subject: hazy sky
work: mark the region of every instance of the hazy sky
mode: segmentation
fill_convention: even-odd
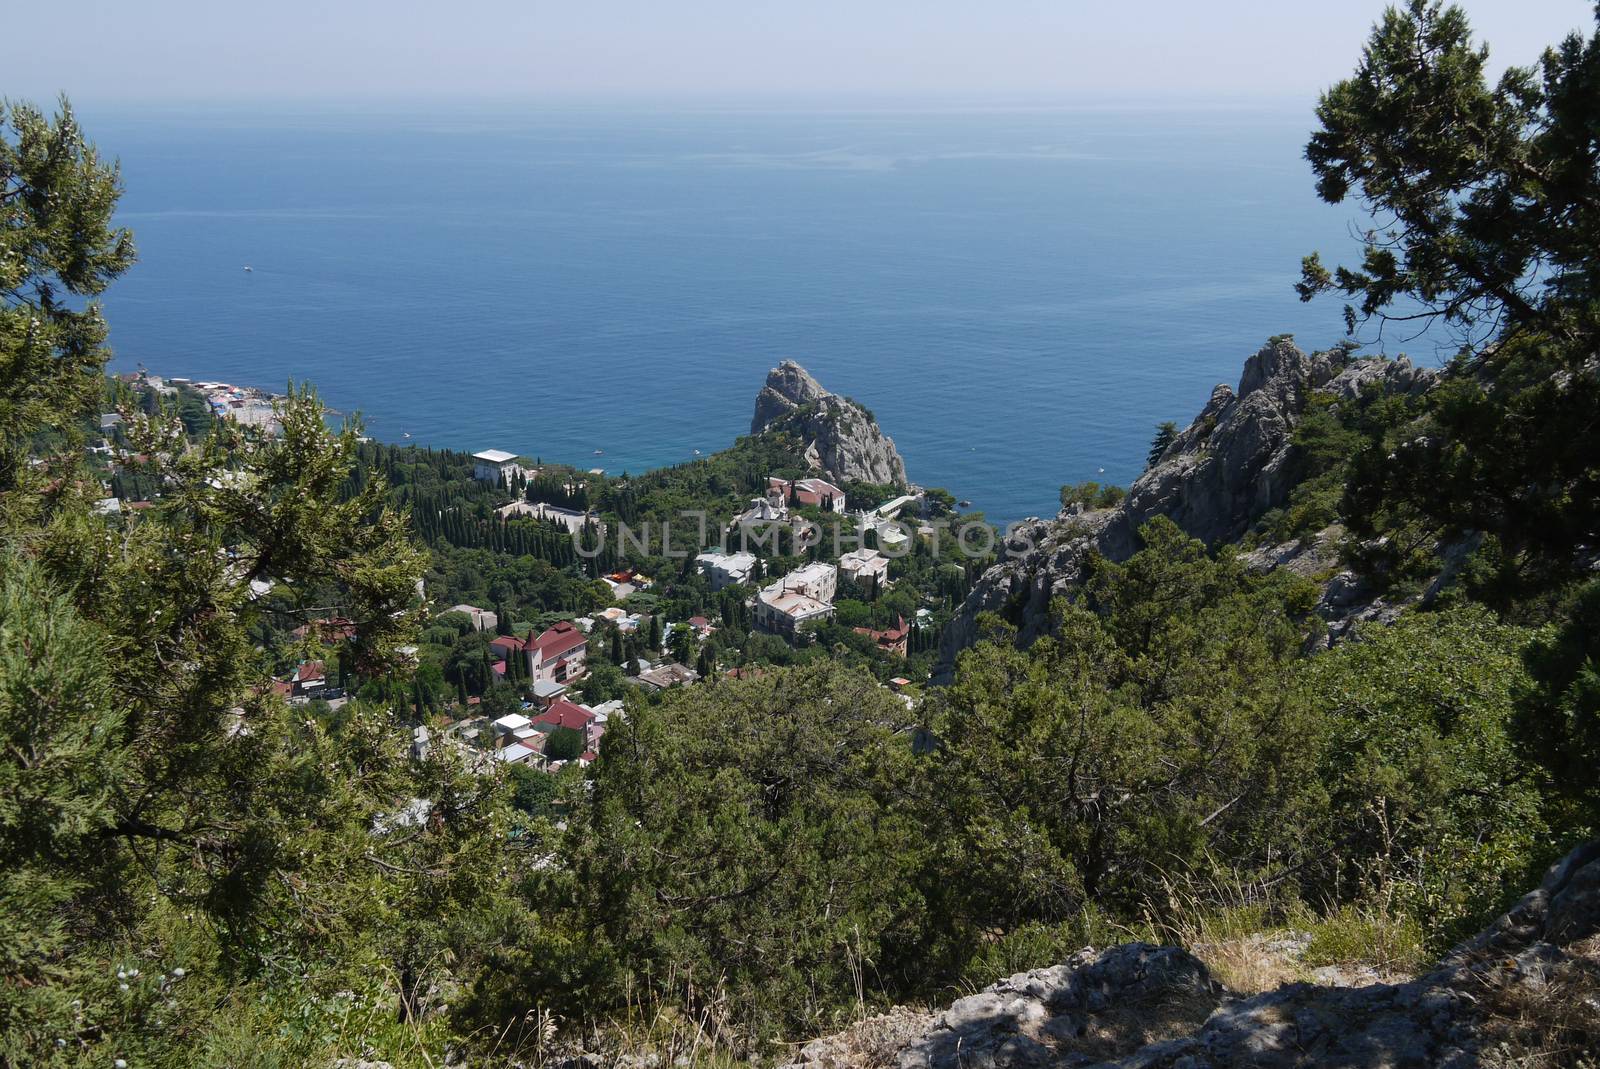
[[[1376,0],[644,0],[256,0],[76,0],[12,5],[0,49],[0,95],[40,97],[62,90],[81,99],[465,96],[550,94],[714,95],[846,93],[1161,96],[1306,96],[1350,71],[1370,25],[1384,5]],[[1529,61],[1567,30],[1592,25],[1590,0],[1467,0],[1466,7],[1500,63]]]

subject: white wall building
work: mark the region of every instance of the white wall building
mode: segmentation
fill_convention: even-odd
[[[793,637],[800,626],[811,621],[825,619],[833,614],[832,602],[837,589],[837,571],[832,564],[814,563],[800,568],[760,591],[754,601],[754,616],[756,625],[771,632]]]
[[[841,574],[863,587],[869,586],[875,579],[882,587],[888,584],[889,559],[875,549],[861,548],[840,556],[838,567]]]
[[[477,480],[503,486],[510,471],[518,468],[516,455],[502,450],[491,449],[478,452],[473,455],[474,465],[474,476]]]
[[[748,552],[723,553],[716,551],[705,551],[696,556],[697,567],[709,580],[714,591],[728,586],[750,582],[756,565],[756,556]]]

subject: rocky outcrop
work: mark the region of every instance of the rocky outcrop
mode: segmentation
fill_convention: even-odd
[[[776,428],[792,432],[804,443],[808,461],[835,481],[853,481],[896,486],[907,486],[906,468],[891,439],[882,433],[870,411],[850,399],[827,391],[803,367],[787,359],[771,371],[757,398],[750,432],[757,435]]]
[[[1304,1067],[1449,1067],[1580,1064],[1576,1059],[1528,1058],[1529,1054],[1593,1051],[1600,1040],[1600,842],[1576,850],[1549,872],[1541,886],[1482,934],[1457,948],[1431,971],[1415,980],[1348,987],[1296,982],[1248,998],[1233,994],[1213,979],[1200,959],[1181,949],[1140,944],[1081,951],[1059,966],[1017,974],[931,1015],[901,1009],[804,1047],[790,1069],[1081,1069],[1300,1069]]]
[[[1286,338],[1274,339],[1247,360],[1237,389],[1219,384],[1198,416],[1133,484],[1125,500],[1114,508],[1094,511],[1070,509],[1049,520],[1033,519],[1018,525],[997,563],[982,576],[942,636],[939,677],[947,678],[956,654],[974,641],[978,614],[997,611],[1018,624],[1021,641],[1035,639],[1047,626],[1049,603],[1078,584],[1086,557],[1092,552],[1120,561],[1136,552],[1138,528],[1158,515],[1168,517],[1190,535],[1214,546],[1240,538],[1263,513],[1284,503],[1298,476],[1292,435],[1314,391],[1350,400],[1368,389],[1411,393],[1429,389],[1438,373],[1413,366],[1406,359],[1356,358],[1344,348],[1308,355]],[[1293,556],[1298,547],[1274,547],[1280,556]],[[1351,606],[1342,601],[1329,610],[1342,613]]]

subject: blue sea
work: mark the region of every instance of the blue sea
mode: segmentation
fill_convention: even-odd
[[[1306,347],[1330,345],[1343,335],[1338,301],[1300,304],[1292,289],[1301,256],[1314,249],[1348,257],[1355,209],[1318,203],[1302,153],[1310,106],[625,106],[566,104],[79,108],[102,152],[121,159],[126,189],[119,220],[135,230],[141,261],[106,297],[116,366],[269,387],[309,379],[332,407],[361,413],[375,438],[471,450],[496,447],[580,467],[635,472],[721,449],[745,432],[766,370],[786,356],[872,409],[922,485],[946,487],[999,521],[1055,512],[1059,485],[1087,479],[1125,483],[1138,474],[1156,422],[1188,419],[1269,335],[1290,332]]]

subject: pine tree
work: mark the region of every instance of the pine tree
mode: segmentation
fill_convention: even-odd
[[[1155,466],[1176,438],[1178,431],[1176,423],[1170,420],[1158,423],[1157,430],[1147,455],[1147,469]]]

